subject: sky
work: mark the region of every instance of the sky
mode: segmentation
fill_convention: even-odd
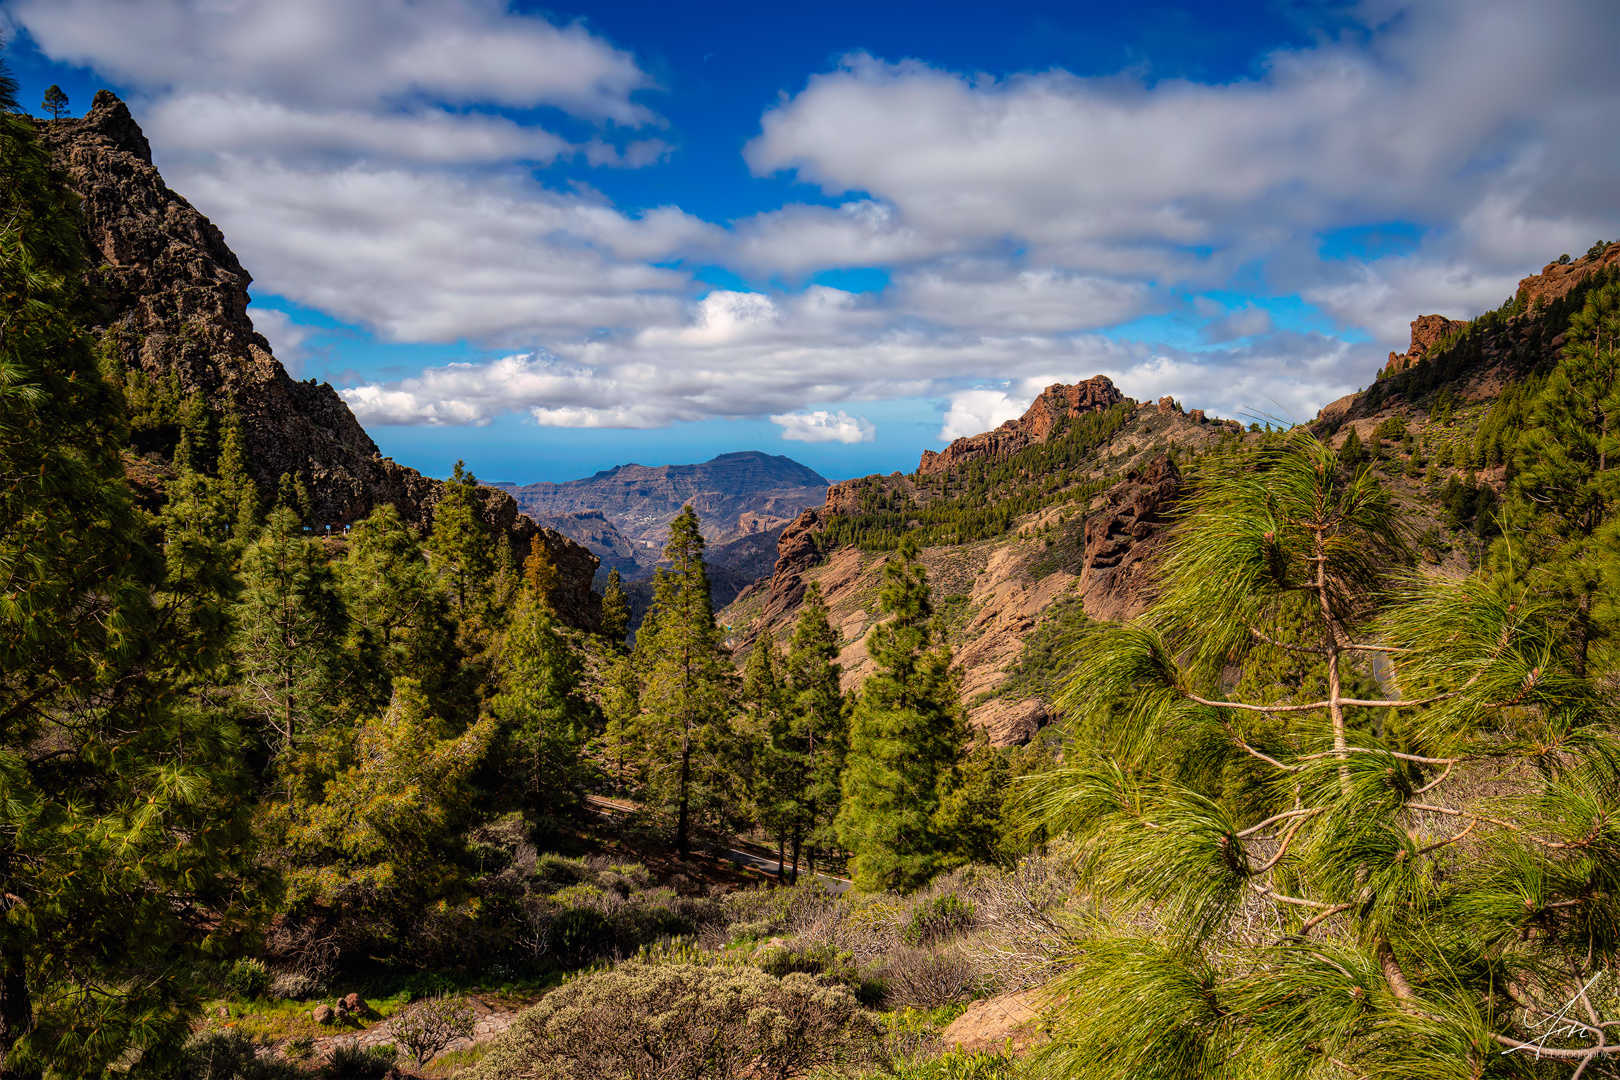
[[[1620,7],[1607,0],[1461,0],[1288,3],[1016,2],[611,2],[541,5],[474,0],[0,0],[8,57],[30,107],[54,82],[79,115],[102,86],[127,100],[169,185],[213,219],[255,279],[249,313],[294,377],[331,381],[387,455],[436,476],[462,458],[483,480],[566,480],[629,461],[655,466],[756,449],[800,459],[832,479],[914,468],[920,452],[1015,418],[1046,385],[1106,374],[1127,394],[1242,419],[1309,420],[1322,405],[1365,386],[1421,313],[1471,317],[1503,303],[1526,273],[1620,235]]]

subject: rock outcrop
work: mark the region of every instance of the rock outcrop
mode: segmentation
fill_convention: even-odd
[[[817,538],[825,529],[828,507],[813,507],[805,510],[785,528],[777,543],[775,564],[767,587],[768,593],[758,626],[769,625],[797,608],[802,600],[807,587],[804,578],[804,572],[819,563],[822,557]]]
[[[243,424],[248,466],[267,500],[273,499],[282,473],[302,473],[311,494],[316,521],[334,526],[357,522],[379,503],[394,503],[408,521],[426,529],[444,485],[384,457],[330,384],[292,380],[247,315],[250,278],[216,226],[166,185],[152,164],[150,146],[124,103],[103,89],[84,118],[35,122],[37,131],[69,185],[81,196],[86,236],[109,317],[104,330],[127,370],[140,370],[161,383],[175,377],[184,393],[199,393],[217,415],[233,407]],[[578,627],[595,626],[600,602],[589,590],[598,560],[584,548],[556,532],[539,528],[506,492],[483,488],[484,516],[491,527],[525,551],[532,536],[541,535],[560,573],[559,614]]]
[[[967,462],[983,458],[999,460],[1009,457],[1030,445],[1044,442],[1065,420],[1103,411],[1127,400],[1107,377],[1100,375],[1073,385],[1054,384],[1042,392],[1020,418],[1006,422],[992,431],[956,440],[942,452],[924,451],[917,472],[924,474],[944,473]]]
[[[1518,292],[1523,294],[1528,307],[1534,307],[1561,298],[1574,289],[1594,272],[1614,267],[1620,263],[1620,242],[1611,242],[1599,252],[1584,255],[1567,263],[1552,262],[1546,265],[1539,274],[1529,276],[1519,281]]]
[[[1405,370],[1425,358],[1429,349],[1450,334],[1466,327],[1466,321],[1452,320],[1438,314],[1419,316],[1411,324],[1411,341],[1408,351],[1400,356],[1391,350],[1385,370],[1386,376]]]
[[[1181,493],[1182,483],[1179,471],[1167,456],[1159,456],[1142,472],[1132,472],[1094,502],[1085,526],[1085,555],[1078,588],[1086,614],[1095,620],[1123,621],[1133,617],[1148,606],[1152,556],[1163,546],[1167,516]]]

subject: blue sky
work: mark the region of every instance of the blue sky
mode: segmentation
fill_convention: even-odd
[[[1167,394],[1222,415],[1300,417],[1365,384],[1417,314],[1473,315],[1502,301],[1526,272],[1620,232],[1620,150],[1607,135],[1620,117],[1617,8],[1597,0],[1316,3],[600,3],[536,6],[465,0],[3,0],[0,9],[26,105],[58,82],[80,112],[102,85],[128,100],[169,183],[217,222],[255,279],[252,315],[290,371],[337,385],[387,454],[438,476],[459,456],[490,480],[568,479],[622,462],[687,462],[742,448],[789,454],[834,478],[914,467],[919,451],[1015,417],[1045,384],[1105,374],[1138,399]]]

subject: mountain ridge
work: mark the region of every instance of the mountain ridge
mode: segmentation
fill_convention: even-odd
[[[661,556],[670,521],[689,503],[699,515],[703,538],[713,546],[782,528],[805,507],[823,502],[830,482],[812,469],[788,457],[753,450],[721,454],[702,463],[647,466],[627,462],[576,480],[501,485],[526,512],[582,542],[605,561],[626,573],[633,562],[636,573],[648,572]],[[600,515],[612,530],[597,529],[592,515]]]
[[[246,446],[246,465],[266,502],[273,501],[282,474],[301,474],[310,494],[316,524],[343,526],[362,519],[379,503],[394,503],[407,521],[426,532],[445,484],[384,457],[331,384],[291,379],[247,314],[251,278],[216,226],[167,185],[152,163],[150,147],[124,101],[102,89],[84,118],[34,121],[35,130],[69,185],[80,197],[87,249],[100,263],[92,273],[108,314],[99,330],[113,363],[127,373],[138,373],[155,388],[200,397],[216,421],[230,408],[239,416]],[[573,625],[589,629],[599,621],[600,599],[590,591],[598,560],[585,547],[527,517],[507,492],[481,487],[485,523],[521,552],[539,536],[559,569],[558,612]],[[152,465],[128,454],[133,472]],[[162,459],[162,448],[146,451]]]

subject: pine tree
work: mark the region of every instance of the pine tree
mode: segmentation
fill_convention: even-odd
[[[232,409],[225,415],[217,471],[222,496],[233,511],[232,532],[244,544],[251,542],[262,523],[262,510],[258,487],[247,470],[245,443],[239,416]]]
[[[960,757],[966,736],[950,668],[951,654],[934,624],[929,584],[909,537],[888,561],[878,605],[889,617],[868,631],[867,648],[877,667],[863,686],[851,720],[848,763],[843,778],[843,805],[835,824],[840,843],[853,853],[854,878],[858,888],[909,891],[927,882],[940,868],[947,842],[938,834],[934,817],[939,805],[941,782]]]
[[[733,799],[721,774],[730,741],[725,725],[729,708],[731,670],[721,633],[715,623],[697,515],[688,504],[673,521],[664,559],[670,566],[655,573],[653,610],[638,635],[637,647],[646,664],[642,698],[648,788],[654,800],[671,808],[676,820],[676,847],[681,859],[689,856],[693,813],[704,808],[717,809]]]
[[[429,547],[439,571],[447,581],[451,598],[463,619],[481,602],[483,593],[495,569],[495,550],[482,517],[476,478],[464,469],[464,461],[455,462],[452,478],[444,483],[440,499],[434,507],[433,524]]]
[[[1578,673],[1584,673],[1592,644],[1604,640],[1612,630],[1617,593],[1606,587],[1617,539],[1616,509],[1620,504],[1620,283],[1611,283],[1589,293],[1584,308],[1571,319],[1563,358],[1531,406],[1531,423],[1520,439],[1513,493],[1538,510],[1539,562],[1551,593],[1568,604],[1571,614],[1571,633],[1576,644]]]
[[[1611,705],[1571,672],[1546,608],[1518,581],[1413,577],[1395,503],[1365,469],[1346,476],[1331,449],[1300,433],[1281,448],[1204,476],[1163,561],[1155,604],[1139,619],[1086,637],[1062,700],[1071,738],[1063,766],[1042,775],[1040,802],[1052,830],[1071,832],[1085,891],[1109,916],[1076,934],[1071,967],[1053,985],[1055,1037],[1035,1067],[1043,1074],[1078,1077],[1485,1076],[1565,1075],[1611,1054],[1590,988],[1595,973],[1613,963],[1620,896],[1607,890],[1614,863],[1589,849],[1620,809]],[[1268,663],[1301,669],[1278,686],[1248,675]],[[1401,691],[1386,697],[1375,689],[1379,678]]]
[[[842,803],[841,779],[848,751],[848,732],[844,714],[844,699],[840,687],[839,636],[830,623],[829,614],[818,583],[812,582],[806,590],[788,654],[785,673],[791,698],[789,739],[802,764],[802,776],[796,796],[803,810],[793,832],[793,862],[797,868],[801,844],[809,845],[809,868],[813,874],[817,853],[837,840],[832,825]]]
[[[464,830],[476,820],[481,796],[471,782],[496,738],[496,722],[488,717],[462,730],[435,711],[412,679],[396,678],[387,710],[355,727],[339,725],[326,734],[322,753],[303,746],[288,766],[304,774],[295,796],[267,807],[268,822],[282,839],[281,856],[288,865],[288,903],[296,911],[310,903],[347,908],[352,915],[369,915],[383,939],[419,918],[429,904],[459,899],[465,878],[456,860],[465,853]]]
[[[622,795],[640,786],[642,773],[640,766],[644,753],[640,737],[641,725],[640,687],[634,660],[618,651],[609,655],[603,666],[598,693],[598,703],[605,720],[599,747],[608,772],[613,776],[615,794]]]
[[[513,775],[517,800],[532,817],[543,820],[556,818],[577,806],[585,774],[582,752],[590,730],[590,708],[581,693],[582,662],[560,632],[548,603],[556,572],[542,543],[537,537],[523,569],[527,585],[503,646],[499,674],[501,690],[492,703],[492,712],[499,723],[504,741],[503,762]]]
[[[60,119],[69,111],[69,99],[65,92],[56,84],[52,84],[44,91],[41,108],[55,119]]]
[[[381,504],[352,530],[349,553],[337,567],[345,608],[351,619],[351,647],[358,663],[374,651],[377,670],[368,681],[368,711],[380,711],[391,697],[391,680],[404,676],[412,677],[440,710],[476,712],[476,701],[468,701],[459,683],[462,659],[444,587],[428,563],[415,530],[404,522],[394,504]]]
[[[601,624],[603,636],[618,647],[624,644],[630,623],[631,611],[628,599],[622,588],[622,579],[617,567],[610,569],[603,595]]]
[[[185,1037],[198,1005],[188,972],[228,954],[257,902],[241,735],[229,716],[201,708],[183,689],[212,665],[211,634],[175,626],[212,586],[187,577],[196,566],[187,556],[166,564],[124,481],[120,452],[128,438],[119,389],[102,377],[88,332],[94,313],[75,197],[61,186],[28,120],[0,114],[0,285],[6,327],[0,342],[0,538],[0,973],[0,1077],[103,1076],[115,1069],[161,1070]],[[0,63],[0,113],[16,110],[15,84]]]
[[[759,824],[778,841],[778,881],[786,877],[786,841],[801,816],[802,763],[791,740],[787,689],[779,675],[782,664],[774,639],[763,633],[756,641],[745,666],[739,701],[745,711],[741,721],[745,743],[752,752],[743,772],[749,782]]]
[[[282,505],[271,513],[259,538],[243,555],[243,592],[235,613],[242,707],[264,725],[278,754],[290,749],[300,737],[330,722],[345,684],[343,646],[349,623],[335,576],[318,542],[304,536],[295,511]]]
[[[1367,458],[1363,445],[1355,428],[1351,427],[1339,450],[1339,461],[1345,468],[1354,468],[1362,464]]]

